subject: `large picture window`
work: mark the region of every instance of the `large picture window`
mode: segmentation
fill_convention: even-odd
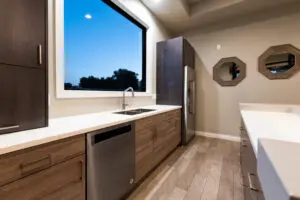
[[[104,91],[122,91],[127,88],[132,87],[137,91],[146,92],[146,28],[140,23],[109,0],[64,0],[64,90]]]

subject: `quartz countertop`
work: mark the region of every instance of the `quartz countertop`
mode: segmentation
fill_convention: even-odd
[[[113,113],[121,110],[83,115],[72,116],[60,118],[50,119],[48,127],[30,130],[11,133],[3,135],[0,135],[0,155],[23,149],[29,148],[35,146],[66,138],[82,134],[116,125],[132,121],[166,112],[179,109],[182,107],[180,106],[156,105],[147,106],[141,107],[138,108],[151,109],[155,109],[155,111],[134,115],[129,115],[115,114]],[[135,108],[131,108],[130,110]]]
[[[292,200],[300,199],[300,175],[299,171],[300,167],[300,160],[299,156],[300,148],[300,144],[298,143],[281,141],[277,140],[263,139],[259,139],[258,153],[259,157],[258,160],[258,173],[262,186],[263,184],[264,194],[266,199],[275,200],[287,200],[294,199]]]
[[[300,133],[299,135],[300,127],[300,106],[292,105],[280,105],[246,104],[241,104],[241,114],[255,153],[257,156],[258,143],[258,139],[263,138],[283,141],[296,142],[300,142]]]
[[[300,105],[283,105],[261,104],[240,104],[240,108],[241,114],[256,156],[257,158],[257,171],[266,200],[281,200],[300,199],[300,175],[299,171],[300,167],[300,158],[299,154],[300,150]]]

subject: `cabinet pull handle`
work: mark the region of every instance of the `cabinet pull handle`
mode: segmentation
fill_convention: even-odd
[[[85,172],[84,161],[80,160],[80,164],[81,172],[80,181],[84,180]]]
[[[248,174],[249,188],[251,190],[255,191],[259,191],[253,184],[251,177],[253,174],[249,173]]]
[[[38,59],[39,65],[42,65],[43,64],[42,51],[42,46],[40,43],[38,46]]]
[[[22,163],[20,166],[21,171],[22,175],[27,176],[47,168],[51,166],[51,155],[48,155],[38,160],[36,160],[32,162],[26,163]]]
[[[134,178],[131,178],[129,181],[129,182],[131,185],[134,184],[135,180],[134,182]]]
[[[8,130],[11,129],[18,128],[21,126],[19,125],[16,125],[12,126],[0,127],[0,131]]]
[[[242,140],[242,147],[247,147],[248,145],[247,144],[247,140],[243,139]]]

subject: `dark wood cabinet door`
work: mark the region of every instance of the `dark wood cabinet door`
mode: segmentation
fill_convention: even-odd
[[[183,65],[186,66],[188,66],[192,68],[195,68],[195,51],[189,42],[185,39],[183,39],[183,63],[184,61]]]
[[[15,66],[0,64],[0,107],[1,105],[0,114],[0,134],[29,129],[43,127],[47,125],[47,98],[46,79],[46,75],[45,70],[41,69],[31,68],[27,68]]]
[[[34,67],[45,68],[46,48],[46,44],[47,4],[47,0],[0,0],[0,24],[1,28],[0,35],[0,63],[22,66]]]
[[[178,37],[180,38],[176,38],[161,42],[157,43],[157,78],[156,76],[157,82],[156,88],[157,96],[157,104],[168,105],[182,105],[183,101],[183,79],[184,74],[183,57],[183,37]]]
[[[0,114],[0,133],[1,133],[12,130],[16,130],[19,126],[18,115],[16,107],[18,99],[18,79],[16,71],[16,68],[8,68],[11,66],[5,66],[0,64],[0,107],[1,105]]]

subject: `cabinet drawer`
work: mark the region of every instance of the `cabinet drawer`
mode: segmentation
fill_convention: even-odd
[[[11,200],[34,200],[32,199],[41,200],[39,199],[48,200],[72,200],[77,199],[83,200],[85,196],[85,157],[86,156],[82,155],[52,167],[48,169],[6,185],[0,188],[0,199]]]
[[[79,136],[62,140],[36,147],[30,148],[30,149],[9,154],[0,157],[0,186],[4,185],[11,182],[38,172],[45,169],[57,164],[85,153],[85,141],[84,136]]]
[[[168,118],[173,118],[180,117],[181,113],[181,110],[174,110],[176,111],[171,111],[167,113]]]
[[[181,114],[181,110],[174,110],[176,111],[172,111],[160,114],[155,117],[156,123],[160,124],[161,123],[164,121],[169,121],[175,118],[180,118]]]
[[[136,123],[135,127],[136,131],[144,130],[145,128],[152,127],[154,125],[155,117],[157,116],[151,116],[153,117],[149,117],[137,120]]]

